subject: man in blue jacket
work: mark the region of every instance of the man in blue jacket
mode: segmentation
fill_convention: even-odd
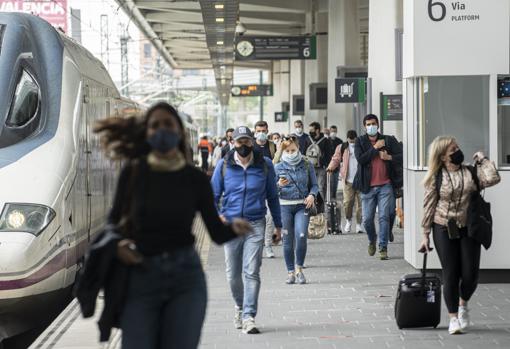
[[[264,157],[262,153],[254,150],[254,141],[252,132],[246,127],[242,126],[235,129],[234,134],[234,148],[222,159],[218,163],[212,178],[212,184],[215,202],[218,207],[222,198],[220,213],[223,220],[228,222],[236,218],[243,218],[249,221],[253,230],[251,234],[231,240],[224,245],[227,277],[235,303],[235,313],[234,324],[237,329],[242,329],[244,334],[255,334],[259,332],[255,324],[260,286],[260,269],[261,265],[265,231],[266,201],[274,221],[275,229],[273,240],[277,243],[281,238],[281,215],[274,168],[270,159]]]

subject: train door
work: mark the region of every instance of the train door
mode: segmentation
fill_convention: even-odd
[[[85,102],[83,106],[84,115],[83,120],[85,142],[83,150],[84,148],[85,158],[84,156],[85,163],[85,167],[84,171],[86,176],[85,180],[86,186],[86,202],[85,229],[87,236],[87,240],[90,241],[90,234],[92,211],[91,198],[92,200],[91,175],[91,154],[92,154],[90,138],[90,132],[92,115],[94,114],[94,105],[91,101],[90,93],[90,89],[89,85],[86,85],[84,99]]]

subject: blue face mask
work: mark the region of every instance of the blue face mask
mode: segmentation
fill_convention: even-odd
[[[298,151],[294,153],[287,153],[285,151],[282,155],[282,160],[287,163],[293,166],[295,166],[301,162],[302,158],[301,153]]]
[[[177,147],[180,141],[181,141],[181,137],[178,133],[164,129],[158,129],[147,141],[153,150],[157,151],[161,153],[166,153],[171,150]]]
[[[373,136],[377,135],[378,131],[378,126],[376,125],[368,125],[370,126],[366,126],[367,133],[369,136]]]

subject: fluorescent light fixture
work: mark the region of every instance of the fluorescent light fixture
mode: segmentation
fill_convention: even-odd
[[[222,17],[218,17],[217,19],[216,17],[216,22],[219,23],[223,23],[224,22],[224,18]]]
[[[224,4],[215,4],[215,9],[219,10],[224,9]]]
[[[224,45],[224,41],[220,40],[215,43],[218,45]]]

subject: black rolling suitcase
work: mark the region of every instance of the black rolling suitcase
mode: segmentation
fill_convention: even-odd
[[[432,327],[436,328],[439,325],[441,316],[441,280],[436,274],[426,273],[427,257],[427,253],[424,253],[423,269],[421,274],[410,274],[403,276],[399,282],[395,305],[395,318],[399,329],[405,328]]]
[[[326,203],[328,214],[328,234],[339,235],[337,234],[342,234],[341,227],[341,214],[339,208],[337,207],[337,203],[333,196],[331,192],[331,178],[332,176],[330,172],[327,172],[327,203]]]

